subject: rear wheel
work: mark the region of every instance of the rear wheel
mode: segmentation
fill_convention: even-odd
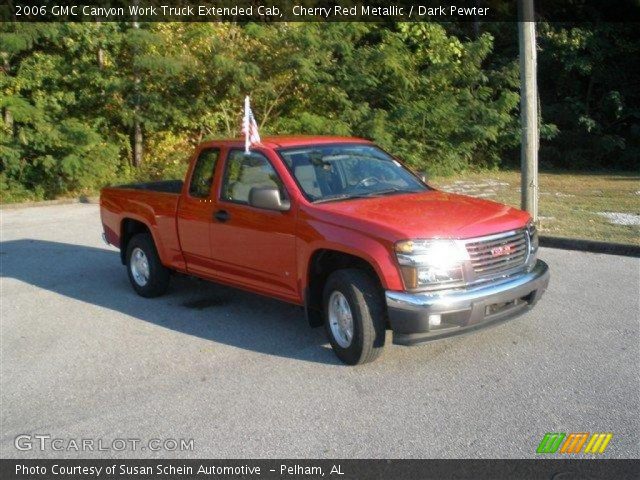
[[[141,233],[136,235],[128,242],[126,255],[128,275],[131,283],[135,291],[141,296],[150,298],[162,295],[167,291],[170,280],[170,271],[162,265],[150,233]]]
[[[324,290],[323,299],[325,326],[329,340],[336,355],[346,364],[353,365],[371,362],[379,356],[384,346],[386,325],[385,318],[384,302],[381,290],[373,278],[361,269],[344,269],[332,273],[327,280]]]

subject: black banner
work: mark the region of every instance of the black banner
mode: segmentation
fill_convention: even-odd
[[[18,22],[86,22],[160,22],[169,21],[192,22],[210,22],[223,21],[246,22],[254,21],[269,22],[289,21],[294,22],[321,21],[343,22],[358,21],[381,22],[400,21],[481,22],[510,22],[519,20],[517,0],[453,0],[449,2],[441,0],[336,0],[332,1],[314,0],[104,0],[90,0],[78,2],[67,0],[13,0],[0,7],[0,20]],[[534,0],[534,18],[520,18],[526,21],[537,20],[579,22],[599,21],[620,22],[640,22],[640,3],[636,0]]]
[[[636,460],[598,460],[594,459],[574,460],[545,459],[519,460],[288,460],[86,460],[34,460],[2,459],[0,463],[0,477],[5,480],[24,479],[138,479],[142,480],[159,478],[188,480],[221,479],[297,479],[388,480],[436,480],[454,478],[460,480],[552,479],[557,480],[588,479],[640,479],[640,462]]]

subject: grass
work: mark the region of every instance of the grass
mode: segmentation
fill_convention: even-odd
[[[593,173],[539,173],[539,228],[542,234],[557,236],[640,245],[640,225],[637,224],[640,217],[640,175],[611,173]],[[520,205],[520,171],[500,171],[496,172],[464,173],[454,177],[437,177],[430,179],[430,183],[437,188],[482,197],[517,207]],[[607,212],[631,214],[635,220],[634,225],[620,225],[611,223],[611,219],[599,214]]]
[[[640,226],[636,223],[640,215],[640,175],[607,172],[591,173],[555,172],[553,173],[541,173],[539,177],[539,226],[541,233],[546,235],[604,241],[636,245],[640,245]],[[520,173],[516,171],[490,171],[488,172],[470,172],[451,177],[435,177],[428,180],[432,185],[440,189],[462,193],[473,196],[479,196],[520,208]],[[598,214],[607,212],[631,214],[635,220],[636,225],[617,225],[605,216]],[[0,198],[0,203],[12,203],[3,194]]]

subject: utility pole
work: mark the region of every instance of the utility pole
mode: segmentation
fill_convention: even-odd
[[[519,54],[521,95],[520,112],[522,134],[521,147],[521,208],[530,213],[534,221],[538,221],[538,152],[539,142],[537,74],[535,28],[533,0],[518,0],[518,14]]]

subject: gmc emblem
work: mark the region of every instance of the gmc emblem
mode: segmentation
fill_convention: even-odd
[[[509,245],[504,245],[506,246],[498,246],[491,249],[491,253],[492,257],[497,257],[506,255],[510,254],[513,248]]]

